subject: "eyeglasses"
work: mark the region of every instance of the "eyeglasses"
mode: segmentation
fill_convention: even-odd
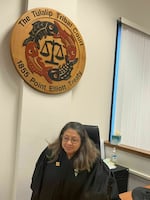
[[[71,138],[67,136],[63,136],[62,139],[63,142],[68,143],[66,142],[71,141],[72,144],[76,144],[79,143],[80,139],[76,138]]]

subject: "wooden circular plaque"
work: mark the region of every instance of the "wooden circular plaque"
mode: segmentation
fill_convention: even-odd
[[[27,83],[33,88],[41,92],[49,94],[56,94],[63,93],[73,88],[79,81],[84,71],[86,55],[85,54],[85,47],[83,39],[79,31],[72,21],[67,17],[61,13],[55,10],[47,8],[36,8],[26,12],[18,19],[13,28],[11,38],[11,54],[13,62],[19,74],[26,83]]]

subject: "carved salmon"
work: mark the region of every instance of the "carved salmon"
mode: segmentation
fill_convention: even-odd
[[[33,25],[32,31],[31,29],[31,32],[29,32],[30,37],[29,37],[23,42],[23,46],[25,46],[30,42],[32,41],[36,43],[37,45],[38,50],[39,48],[39,40],[40,40],[44,37],[46,38],[48,36],[53,36],[53,35],[58,33],[58,29],[56,25],[50,22],[46,21],[37,21],[31,25]]]
[[[68,56],[67,60],[74,60],[76,57],[76,50],[75,41],[72,35],[69,35],[66,31],[61,28],[59,24],[56,21],[54,22],[57,27],[58,31],[56,35],[55,33],[53,37],[56,38],[61,38],[62,43],[64,44],[64,48],[66,49],[67,55]]]
[[[40,76],[44,76],[46,80],[50,83],[52,83],[52,81],[49,76],[48,73],[48,71],[52,68],[50,67],[46,67],[44,63],[42,62],[42,58],[39,57],[39,55],[37,45],[35,42],[28,42],[28,44],[27,44],[25,49],[25,53],[27,64],[31,72],[34,73],[34,72],[40,75]]]

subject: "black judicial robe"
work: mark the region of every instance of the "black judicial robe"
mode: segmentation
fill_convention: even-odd
[[[31,183],[32,195],[31,200],[85,200],[84,195],[95,193],[104,195],[109,196],[108,199],[115,200],[119,200],[117,185],[115,179],[108,168],[102,160],[100,159],[97,160],[89,173],[87,170],[77,172],[73,168],[73,159],[75,158],[69,159],[67,158],[66,153],[62,150],[57,161],[53,163],[50,163],[47,155],[50,155],[50,151],[47,147],[41,154],[36,164]]]

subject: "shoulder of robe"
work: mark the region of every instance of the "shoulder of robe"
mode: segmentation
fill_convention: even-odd
[[[31,187],[31,188],[34,192],[34,194],[35,192],[37,195],[40,190],[41,183],[44,170],[46,158],[46,153],[48,150],[47,146],[42,152],[39,157],[36,163],[36,165],[32,176]]]
[[[109,168],[101,158],[99,158],[96,160],[95,167],[99,169],[101,170],[99,171],[103,171],[104,174],[111,175],[111,170]]]
[[[107,171],[109,171],[109,168],[101,158],[97,158],[96,163],[96,165],[99,165]]]

